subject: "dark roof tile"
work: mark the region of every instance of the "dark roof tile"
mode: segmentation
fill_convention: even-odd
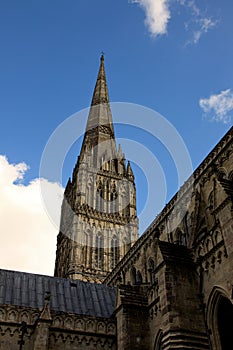
[[[77,280],[73,280],[34,274],[0,269],[0,304],[5,304],[30,307],[35,308],[42,308],[44,304],[44,299],[46,292],[51,292],[50,306],[51,310],[70,313],[100,317],[111,317],[114,311],[116,296],[116,288],[101,284],[90,283]]]

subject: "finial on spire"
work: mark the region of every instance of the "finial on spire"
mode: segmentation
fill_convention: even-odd
[[[102,50],[101,55],[101,61],[104,61],[104,56],[105,54]]]

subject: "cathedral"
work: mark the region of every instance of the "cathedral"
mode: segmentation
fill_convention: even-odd
[[[138,237],[138,222],[136,204],[136,189],[133,171],[120,146],[116,144],[107,86],[103,54],[102,56],[80,153],[65,189],[61,212],[60,230],[58,234],[54,277],[0,269],[0,350],[92,350],[96,349],[129,350],[166,350],[170,349],[197,350],[231,350],[233,342],[233,127],[229,130],[164,208],[142,235]]]

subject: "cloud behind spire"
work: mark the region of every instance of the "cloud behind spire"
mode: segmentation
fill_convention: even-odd
[[[170,12],[168,4],[170,2],[167,0],[156,0],[158,1],[150,0],[131,0],[132,3],[136,3],[140,5],[144,10],[146,15],[145,24],[148,28],[150,33],[154,37],[168,33],[167,32],[167,25],[170,18]]]

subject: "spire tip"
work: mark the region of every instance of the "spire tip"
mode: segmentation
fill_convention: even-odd
[[[100,57],[101,61],[104,61],[104,52],[102,50],[101,55],[101,59]]]

